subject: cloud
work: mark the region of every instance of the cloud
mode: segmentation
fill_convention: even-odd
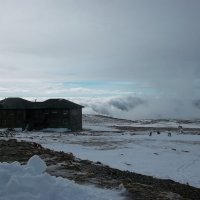
[[[72,100],[86,107],[83,110],[84,113],[95,114],[101,114],[110,116],[114,117],[123,118],[134,120],[139,119],[146,119],[155,118],[153,119],[162,118],[178,118],[182,119],[195,118],[199,118],[199,110],[196,106],[200,105],[199,104],[195,106],[192,100],[185,100],[161,98],[145,98],[130,96],[124,97],[118,97],[96,98],[72,98]]]
[[[131,118],[130,113],[132,113],[136,109],[142,108],[148,102],[138,97],[128,96],[124,97],[113,97],[95,98],[87,98],[89,97],[83,98],[72,98],[70,99],[84,106],[84,113],[95,114],[101,114],[116,117],[122,117],[134,119],[133,115]]]
[[[49,0],[43,1],[35,0],[25,1],[23,0],[19,2],[15,0],[11,2],[4,1],[0,3],[1,26],[0,41],[1,45],[0,49],[1,55],[0,60],[1,68],[5,68],[9,66],[17,70],[10,69],[10,76],[20,79],[24,77],[51,80],[77,80],[98,79],[103,80],[128,81],[138,80],[151,82],[157,79],[166,79],[165,74],[170,79],[178,75],[178,72],[190,68],[192,72],[199,65],[200,59],[200,30],[199,19],[200,15],[198,9],[200,5],[199,1],[190,2],[183,0],[181,4],[177,1],[171,1],[159,2],[154,0],[150,2],[145,0],[141,1],[133,0],[122,1],[118,0],[105,1],[87,0],[83,2],[70,0],[64,1]],[[10,77],[5,74],[5,79]]]
[[[199,100],[194,100],[193,103],[196,108],[200,109],[200,100],[198,99]]]
[[[114,98],[108,101],[108,103],[109,105],[114,107],[120,110],[124,111],[128,111],[135,108],[136,107],[145,103],[145,101],[140,98],[129,96],[125,98]]]
[[[183,116],[196,115],[196,110],[192,101],[200,98],[200,25],[199,21],[200,15],[199,9],[200,1],[196,0],[190,1],[184,0],[180,1],[176,0],[161,1],[153,0],[108,0],[83,0],[58,0],[28,0],[0,1],[0,73],[1,77],[0,84],[1,96],[48,97],[79,97],[88,96],[92,98],[97,97],[95,101],[90,101],[90,109],[98,113],[113,114],[134,117],[163,116]],[[114,85],[108,87],[104,86],[93,88],[82,85],[65,87],[64,82],[95,82],[93,81],[110,82],[117,82],[121,84],[118,89]],[[134,84],[121,87],[122,83],[133,83]],[[101,96],[104,101],[96,101]]]

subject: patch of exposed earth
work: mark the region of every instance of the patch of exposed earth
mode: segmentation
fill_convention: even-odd
[[[123,187],[127,190],[124,192],[124,196],[128,199],[132,199],[136,200],[141,199],[145,199],[149,200],[158,199],[162,200],[189,199],[200,200],[200,189],[183,184],[178,183],[171,180],[166,180],[154,178],[150,176],[141,175],[136,173],[114,169],[102,164],[99,162],[92,162],[88,160],[82,160],[77,158],[72,154],[62,152],[58,152],[47,149],[36,143],[23,141],[19,142],[13,139],[11,140],[0,140],[0,162],[9,162],[18,161],[23,164],[27,162],[30,157],[36,154],[40,156],[47,164],[47,172],[52,175],[59,176],[73,180],[78,183],[83,184],[92,184],[100,187],[112,189],[119,189]]]

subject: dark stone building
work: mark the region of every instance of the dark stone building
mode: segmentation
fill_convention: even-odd
[[[0,101],[0,128],[20,128],[30,130],[37,130],[45,128],[67,128],[73,131],[82,130],[82,110],[83,106],[74,103],[64,99],[51,99],[41,102],[33,102],[20,98],[6,98]]]

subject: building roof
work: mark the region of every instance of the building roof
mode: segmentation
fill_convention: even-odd
[[[75,109],[82,108],[84,107],[80,105],[72,102],[65,99],[49,99],[45,101],[41,102],[33,102],[20,98],[15,98],[11,97],[13,98],[6,98],[0,101],[0,109]]]
[[[47,108],[56,108],[54,109],[59,108],[57,109],[61,108],[59,109],[66,108],[72,109],[75,108],[83,108],[83,106],[70,101],[65,99],[49,99],[39,104],[43,104],[40,106]]]

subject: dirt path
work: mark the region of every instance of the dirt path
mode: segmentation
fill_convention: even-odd
[[[188,185],[180,184],[170,180],[164,180],[158,179],[148,176],[138,174],[126,171],[117,170],[101,164],[100,162],[92,162],[88,160],[82,160],[77,158],[72,154],[61,152],[57,152],[44,148],[40,145],[36,143],[27,142],[23,141],[22,142],[18,142],[12,139],[7,141],[3,140],[0,140],[0,162],[6,161],[7,162],[19,161],[20,163],[25,164],[31,156],[36,154],[43,158],[48,165],[47,172],[52,175],[59,176],[70,179],[82,184],[92,184],[100,187],[114,189],[118,189],[121,187],[125,187],[127,191],[124,194],[127,199],[132,199],[136,200],[140,199],[145,200],[155,199],[164,200],[173,199],[171,200],[180,199],[189,199],[200,200],[200,189],[192,187]]]

